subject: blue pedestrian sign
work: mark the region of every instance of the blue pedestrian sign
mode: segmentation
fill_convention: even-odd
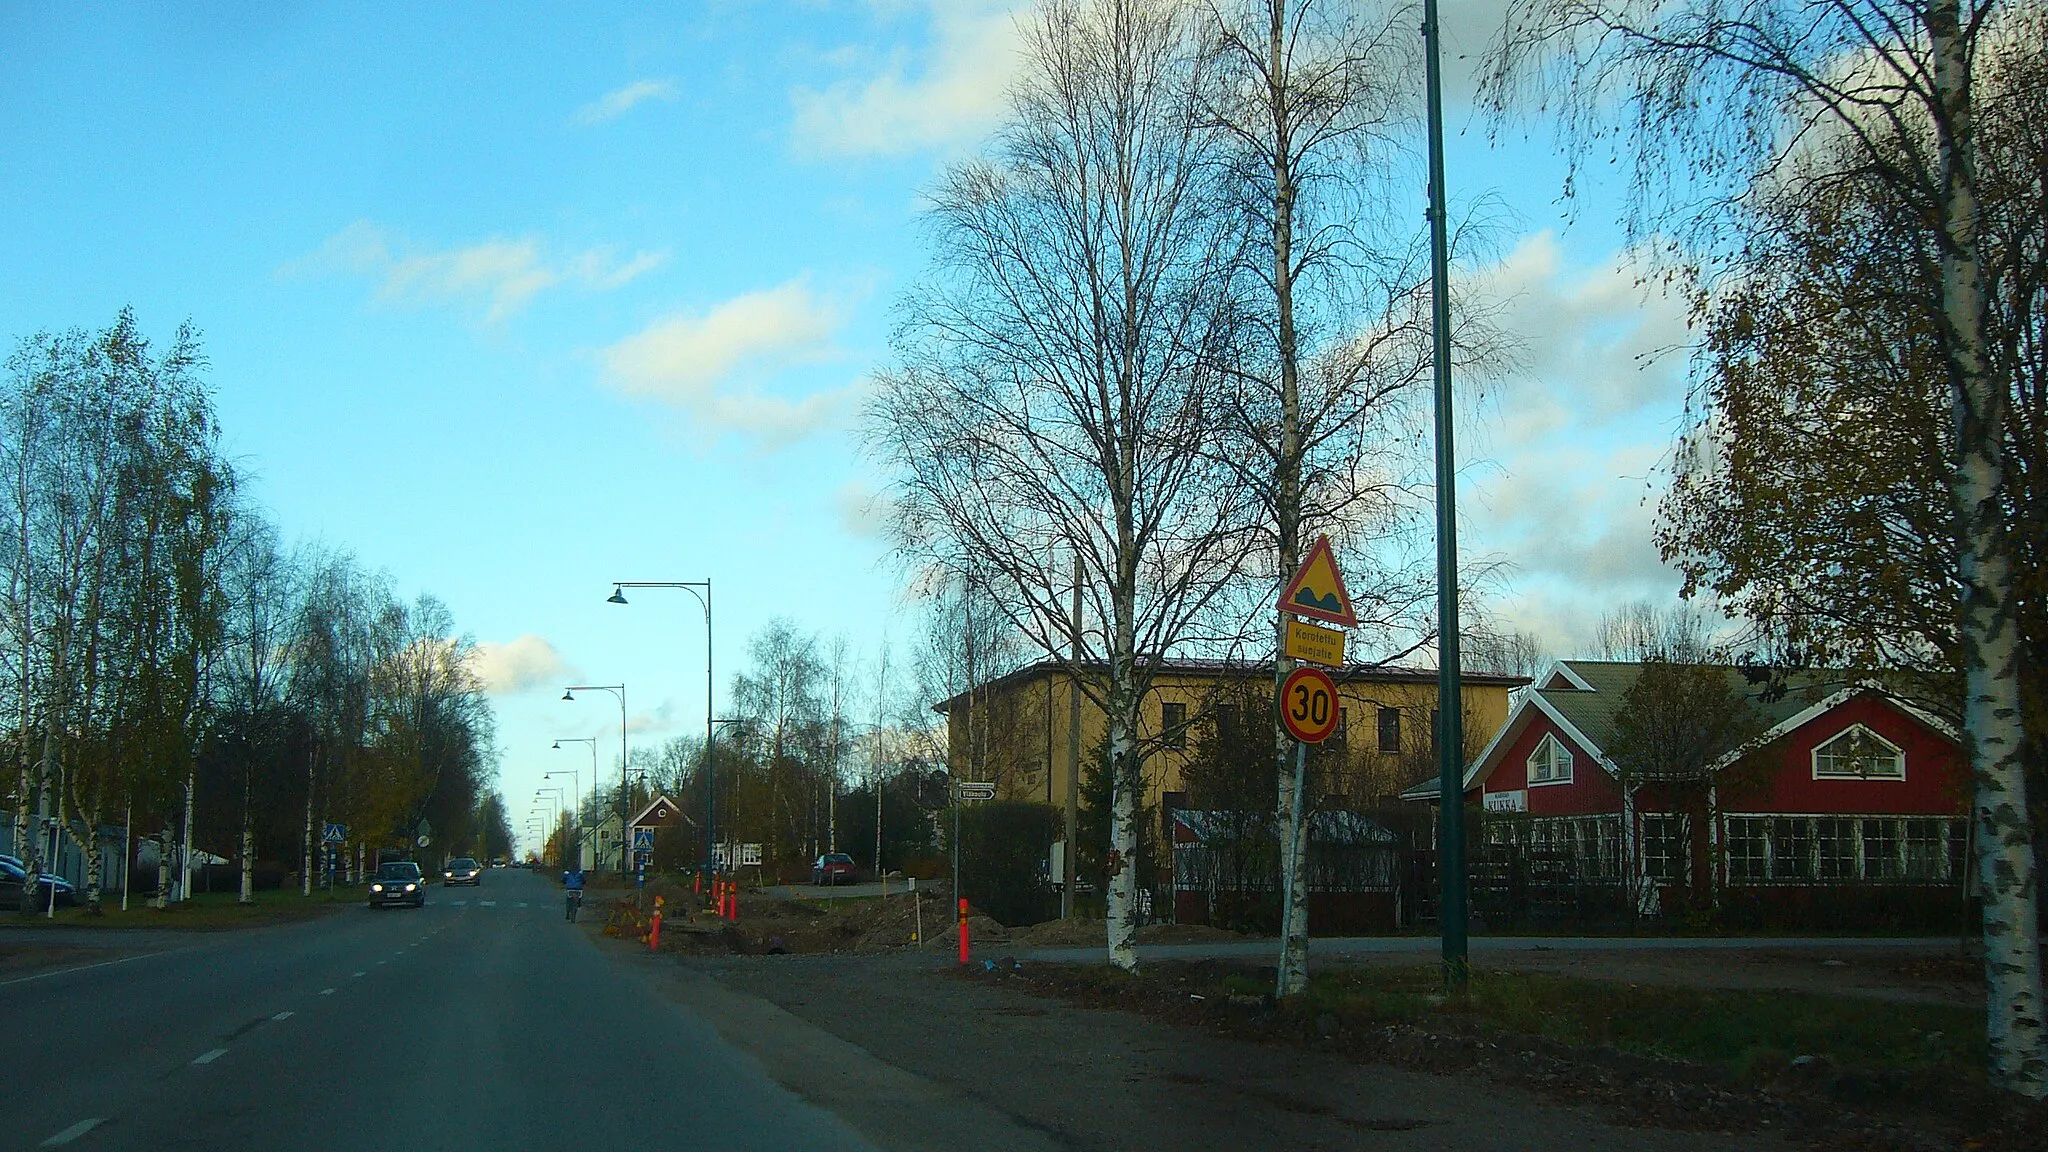
[[[347,839],[347,825],[339,823],[325,823],[323,830],[323,844],[341,844]]]
[[[655,830],[651,828],[635,828],[634,833],[634,851],[639,852],[652,852],[655,845]]]

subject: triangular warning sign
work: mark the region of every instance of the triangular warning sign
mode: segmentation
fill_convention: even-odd
[[[1328,536],[1318,538],[1299,569],[1283,590],[1277,607],[1282,612],[1348,627],[1356,626],[1358,622],[1348,593],[1335,563]]]

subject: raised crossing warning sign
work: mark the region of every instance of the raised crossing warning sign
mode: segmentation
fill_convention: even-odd
[[[1358,622],[1351,600],[1335,563],[1328,536],[1318,538],[1301,565],[1283,591],[1277,606],[1279,611],[1346,627],[1356,626]]]

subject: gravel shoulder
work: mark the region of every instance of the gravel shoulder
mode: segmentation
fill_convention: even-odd
[[[601,944],[668,995],[704,1014],[728,1041],[754,1054],[777,1080],[844,1117],[879,1145],[897,1150],[974,1148],[1202,1152],[1258,1147],[1493,1150],[1680,1150],[1782,1147],[1769,1133],[1725,1134],[1630,1128],[1608,1123],[1588,1108],[1558,1105],[1478,1077],[1418,1073],[1298,1047],[1247,1042],[1128,1013],[1091,1008],[1035,994],[1018,984],[964,978],[923,951],[872,955],[662,956],[591,933]]]

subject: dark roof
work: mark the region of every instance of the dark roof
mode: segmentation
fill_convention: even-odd
[[[1243,661],[1176,659],[1157,662],[1150,669],[1152,675],[1173,675],[1248,678],[1273,676],[1274,661]],[[1361,663],[1326,670],[1337,683],[1392,683],[1435,684],[1438,675],[1435,669]],[[1061,660],[1042,660],[1024,666],[933,705],[933,711],[944,714],[972,693],[983,693],[1047,675],[1066,673],[1069,664]],[[1467,686],[1515,688],[1529,683],[1529,677],[1465,671],[1460,679]],[[1083,674],[1106,677],[1109,667],[1107,661],[1083,661]]]
[[[1526,692],[1536,695],[1594,746],[1588,750],[1604,758],[1616,734],[1615,722],[1628,693],[1644,672],[1644,662],[1562,660],[1546,670]],[[1731,690],[1745,697],[1761,723],[1760,731],[1769,732],[1836,693],[1862,685],[1892,692],[1908,683],[1903,676],[1872,675],[1845,670],[1777,667],[1753,668],[1731,665],[1709,665],[1726,679]],[[1433,775],[1404,789],[1400,795],[1407,800],[1432,800],[1440,797],[1439,778]],[[1732,753],[1749,734],[1732,732],[1720,755]],[[1511,726],[1527,698],[1518,700],[1507,721]],[[1586,688],[1569,682],[1575,676]],[[1465,766],[1468,778],[1475,765]]]

